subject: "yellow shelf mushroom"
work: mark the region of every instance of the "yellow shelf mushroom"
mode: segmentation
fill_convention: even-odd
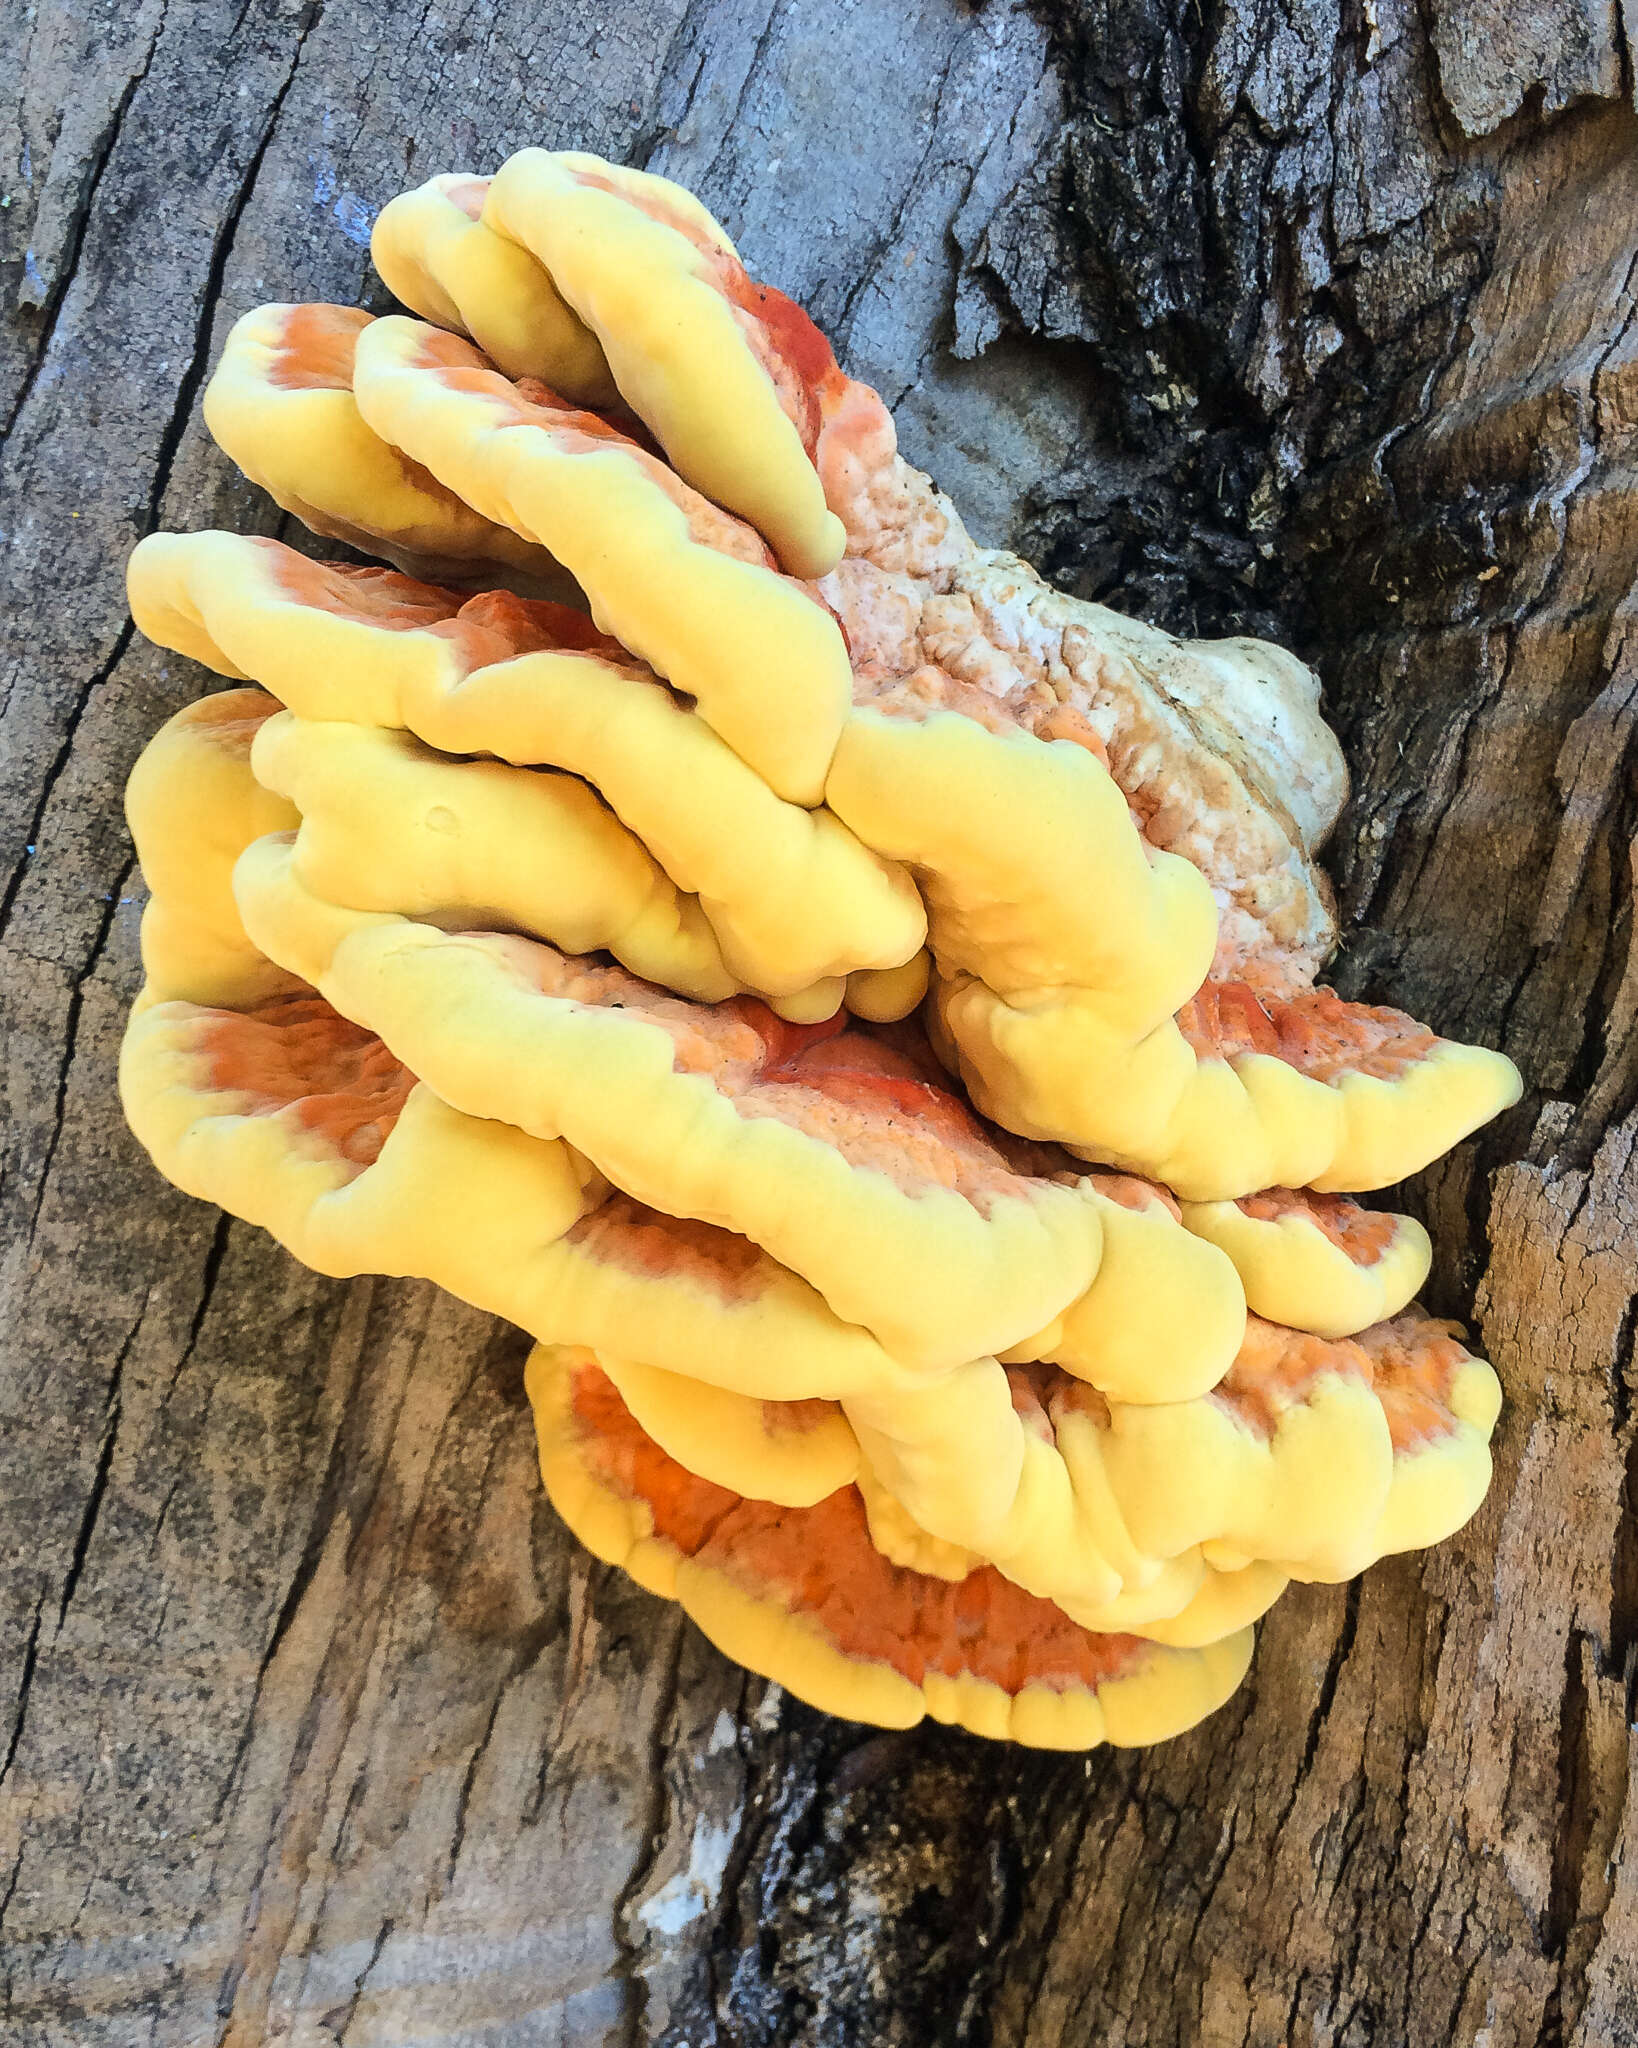
[[[702,715],[781,798],[817,804],[851,694],[847,646],[835,618],[813,588],[779,571],[759,534],[685,483],[629,435],[532,383],[511,384],[465,341],[411,319],[390,316],[372,323],[358,338],[353,372],[356,401],[365,422],[485,516],[560,560],[584,591],[598,624],[700,706]]]
[[[1201,1648],[1173,1648],[1129,1636],[1094,1634],[990,1571],[978,1570],[956,1584],[896,1567],[873,1546],[858,1492],[845,1486],[811,1508],[783,1508],[745,1499],[694,1474],[645,1436],[590,1352],[537,1346],[527,1370],[547,1493],[568,1525],[595,1554],[682,1608],[729,1656],[827,1711],[889,1727],[909,1727],[929,1715],[979,1734],[1053,1749],[1152,1743],[1182,1732],[1222,1704],[1244,1677],[1252,1645],[1248,1628]]]
[[[516,1322],[538,1340],[528,1371],[549,1494],[590,1547],[684,1608],[732,1655],[830,1709],[901,1727],[927,1716],[1044,1747],[1158,1740],[1209,1713],[1242,1676],[1254,1623],[1291,1581],[1336,1579],[1451,1533],[1483,1497],[1500,1388],[1446,1326],[1410,1305],[1432,1256],[1421,1226],[1344,1199],[1414,1171],[1517,1096],[1511,1063],[1315,985],[1336,931],[1319,852],[1347,779],[1303,664],[1256,641],[1187,643],[1050,589],[1016,558],[978,547],[801,310],[752,278],[707,210],[667,182],[578,154],[524,150],[493,177],[442,175],[382,210],[376,261],[419,320],[319,306],[264,307],[234,328],[205,404],[221,445],[304,522],[413,572],[319,564],[267,540],[153,535],[130,561],[132,614],[149,636],[243,682],[170,720],[133,772],[128,810],[151,895],[120,1083],[132,1125],[172,1181],[266,1228],[319,1271],[419,1275]]]
[[[870,976],[849,995],[877,1016],[906,1014],[926,992],[925,909],[908,873],[864,847],[830,811],[785,803],[681,700],[576,612],[495,592],[476,599],[380,571],[318,564],[272,541],[207,533],[148,536],[131,555],[127,579],[133,614],[147,637],[196,657],[227,676],[253,676],[303,719],[347,721],[407,732],[449,755],[488,755],[519,766],[552,765],[586,779],[682,891],[698,898],[733,976],[779,1005],[829,994],[815,1014],[828,1015],[847,976]]]
[[[365,424],[352,392],[354,353],[372,317],[356,309],[322,304],[272,304],[255,309],[235,323],[203,396],[204,419],[214,439],[242,470],[312,531],[388,558],[405,572],[484,585],[510,580],[549,596],[567,594],[568,581],[546,550],[485,519]]]
[[[1330,1337],[1346,1337],[1399,1314],[1420,1290],[1431,1269],[1432,1245],[1426,1229],[1412,1217],[1367,1210],[1346,1198],[1275,1187],[1231,1202],[1182,1204],[1184,1226],[1228,1253],[1241,1279],[1249,1309],[1268,1320]]]

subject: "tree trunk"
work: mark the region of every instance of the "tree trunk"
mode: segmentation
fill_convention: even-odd
[[[0,111],[4,547],[0,866],[6,1053],[0,1469],[0,2033],[17,2044],[722,2044],[1429,2044],[1638,2043],[1638,1369],[1638,944],[1633,923],[1638,702],[1638,130],[1614,0],[926,0],[661,0],[415,9],[393,0],[13,4],[16,104]],[[833,1722],[734,1670],[669,1610],[580,1554],[541,1499],[520,1375],[524,1338],[424,1286],[328,1282],[159,1181],[121,1124],[112,1085],[142,893],[119,810],[122,781],[145,737],[207,679],[133,637],[120,582],[129,545],[153,527],[282,530],[202,433],[196,399],[229,321],[263,298],[372,298],[367,224],[392,191],[533,142],[584,146],[681,177],[721,215],[757,270],[805,302],[984,538],[1013,541],[1069,586],[1187,629],[1270,632],[1317,663],[1357,781],[1333,856],[1348,932],[1337,983],[1511,1052],[1528,1079],[1524,1105],[1406,1192],[1440,1246],[1431,1305],[1469,1319],[1508,1391],[1490,1500],[1459,1538],[1344,1588],[1295,1588],[1268,1619],[1247,1686],[1201,1730],[1147,1753],[1026,1754],[927,1726],[903,1736]]]

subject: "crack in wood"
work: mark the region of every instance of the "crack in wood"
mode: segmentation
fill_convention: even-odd
[[[25,1558],[0,1621],[20,1686],[0,1778],[5,1845],[5,2028],[49,2048],[188,2048],[206,2038],[550,2035],[797,2048],[865,2038],[886,2048],[1043,2048],[1096,2034],[1133,2048],[1389,2040],[1594,2048],[1611,1957],[1638,1939],[1626,1822],[1638,1658],[1638,1460],[1629,1383],[1635,1316],[1571,1268],[1634,1241],[1611,1134],[1630,1099],[1631,888],[1614,861],[1633,821],[1621,698],[1598,657],[1632,543],[1616,484],[1628,455],[1631,265],[1611,262],[1604,312],[1587,295],[1602,218],[1624,206],[1632,117],[1606,104],[1475,144],[1439,125],[1430,48],[1448,0],[1376,0],[1378,53],[1356,8],[1285,18],[1251,3],[1042,0],[1058,39],[1080,164],[1120,151],[1127,181],[1094,227],[1125,235],[1122,279],[1089,269],[1085,196],[1021,164],[1022,189],[919,259],[972,273],[1011,323],[1093,328],[1031,343],[1008,374],[1086,383],[1090,432],[1048,476],[1028,435],[1006,460],[1014,527],[1172,623],[1272,628],[1320,652],[1362,785],[1340,849],[1354,913],[1392,915],[1347,971],[1447,1017],[1470,1005],[1551,1084],[1425,1192],[1446,1247],[1448,1298],[1478,1294],[1510,1395],[1492,1504],[1415,1582],[1387,1567],[1365,1603],[1294,1593],[1268,1623],[1254,1685],[1199,1735],[1090,1769],[987,1751],[934,1728],[877,1742],[790,1705],[762,1727],[744,1687],[726,1809],[691,1774],[700,1650],[671,1662],[643,1738],[625,1740],[655,1611],[577,1558],[541,1510],[523,1561],[469,1632],[455,1584],[512,1488],[533,1513],[526,1415],[489,1416],[470,1338],[388,1329],[406,1297],[388,1286],[352,1358],[332,1335],[334,1292],[219,1222],[176,1330],[136,1314],[171,1252],[113,1193],[85,1219],[107,1239],[79,1297],[36,1271],[81,1195],[82,1091],[112,1085],[101,930],[67,999],[54,979],[35,1094],[19,1097],[55,1197],[21,1280],[55,1320],[27,1400],[98,1400],[118,1333],[132,1362],[41,1537],[66,1574],[42,1591]],[[934,184],[973,201],[973,135],[1018,136],[1019,103],[970,100],[957,37],[1018,45],[1016,91],[1040,83],[1037,24],[1008,7],[887,19],[879,6],[692,1],[640,22],[617,4],[595,49],[552,1],[527,36],[552,58],[554,141],[634,105],[638,154],[657,159],[693,116],[711,180],[738,193],[777,148],[794,168],[751,256],[803,271],[815,233],[859,330],[893,327],[900,246]],[[362,257],[315,237],[309,153],[372,201],[400,179],[537,138],[488,88],[522,31],[484,9],[331,0],[325,14],[227,4],[193,52],[228,93],[253,59],[265,81],[189,261],[154,255],[153,293],[187,294],[176,385],[130,490],[130,528],[219,518],[220,464],[195,476],[188,438],[216,324],[240,283],[349,289]],[[78,648],[111,649],[88,684],[62,650],[6,662],[24,838],[64,820],[78,773],[134,749],[157,692],[116,619],[111,584],[69,613]],[[182,29],[174,9],[89,183],[19,419],[33,423],[72,324],[93,403],[120,382],[120,346],[77,309],[112,280],[106,233]],[[720,1893],[663,1955],[640,1909],[702,1815],[731,1830]],[[146,1568],[111,1539],[128,1467],[161,1427],[183,1447]],[[927,433],[965,457],[987,427],[948,396],[945,336],[907,323],[892,345],[952,410]],[[415,1440],[457,1502],[453,1561],[423,1571],[429,1509],[388,1487]],[[0,902],[18,960],[53,959],[59,905],[18,866]],[[1533,300],[1520,221],[1539,205],[1567,262],[1550,300]],[[1196,411],[1121,410],[1153,340]],[[863,106],[897,169],[883,197],[861,199],[848,156]],[[142,1722],[144,1750],[94,1780],[109,1697]],[[1346,225],[1414,159],[1428,186],[1398,221]],[[1546,1344],[1506,1278],[1535,1255],[1561,1326]],[[37,464],[23,511],[57,537],[70,491]],[[155,1803],[185,1814],[194,1843],[176,1863],[143,1835]],[[1128,283],[1152,277],[1184,302],[1116,320]],[[139,1645],[98,1634],[133,1586],[145,1596]],[[1563,793],[1550,772],[1596,705],[1582,777]],[[1258,397],[1259,319],[1288,396]],[[667,1972],[694,1960],[698,1983],[665,2019]],[[901,149],[893,126],[912,99],[938,111]],[[1506,835],[1515,813],[1541,837],[1534,871]],[[1039,259],[1055,301],[1025,291],[1018,249]],[[1209,115],[1201,92],[1219,59],[1234,98]],[[1316,370],[1302,351],[1324,321],[1341,339]],[[1547,1208],[1506,1207],[1520,1170]],[[1485,919],[1507,889],[1529,898],[1512,921]],[[409,1401],[409,1354],[441,1417]],[[1556,873],[1552,930],[1530,882]],[[1578,1118],[1535,1114],[1587,1088]],[[1266,478],[1274,524],[1251,521]],[[1495,1169],[1531,1141],[1537,1165]]]
[[[161,0],[160,17],[140,64],[120,92],[109,123],[88,156],[73,210],[62,259],[45,302],[37,308],[42,324],[40,336],[14,400],[0,426],[0,450],[10,438],[32,394],[48,356],[63,303],[79,269],[87,227],[95,207],[97,195],[136,92],[145,81],[164,32],[169,0]]]
[[[215,237],[205,277],[192,348],[177,389],[177,397],[156,454],[143,532],[156,530],[182,436],[192,416],[194,402],[203,381],[214,319],[242,220],[249,205],[311,31],[322,19],[326,0],[304,0],[290,64],[270,102],[268,115]]]
[[[626,2048],[641,2048],[648,1995],[642,1964],[646,1942],[631,1926],[636,1903],[653,1873],[667,1836],[672,1800],[667,1778],[668,1736],[675,1719],[684,1636],[679,1617],[668,1615],[663,1625],[668,1639],[664,1653],[663,1677],[649,1723],[645,1779],[648,1790],[648,1809],[641,1822],[637,1850],[626,1878],[614,1900],[609,1921],[617,1956],[615,1971],[622,1990],[623,2041]]]
[[[17,842],[22,851],[0,895],[0,939],[5,938],[20,890],[28,874],[33,847],[38,843],[53,793],[71,759],[83,715],[95,692],[108,682],[129,647],[136,628],[128,617],[118,630],[110,653],[77,695],[59,745],[45,772],[39,797]],[[102,920],[100,937],[105,937],[117,906],[118,890],[110,892],[110,906]],[[122,872],[128,876],[134,863],[128,863]]]

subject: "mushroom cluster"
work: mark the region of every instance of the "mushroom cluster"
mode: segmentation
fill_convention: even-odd
[[[1315,985],[1336,933],[1318,849],[1344,799],[1345,768],[1302,664],[1256,641],[1187,643],[1051,589],[1017,558],[974,544],[945,497],[897,455],[891,417],[790,300],[751,279],[718,223],[674,184],[584,155],[524,150],[491,179],[442,175],[384,208],[374,261],[412,318],[323,305],[267,305],[234,328],[204,400],[214,438],[287,512],[392,568],[319,562],[269,539],[156,534],[130,559],[130,605],[143,632],[241,684],[182,710],[133,772],[128,811],[151,897],[120,1083],[133,1129],[172,1182],[263,1227],[320,1272],[421,1276],[524,1327],[546,1489],[593,1552],[682,1606],[728,1654],[828,1710],[892,1727],[932,1715],[983,1734],[1058,1748],[1163,1739],[1221,1704],[1245,1673],[1254,1623],[1291,1580],[1334,1581],[1458,1528],[1483,1497],[1499,1387],[1449,1326],[1411,1305],[1430,1265],[1425,1231],[1351,1199],[1417,1171],[1518,1095],[1510,1062]]]

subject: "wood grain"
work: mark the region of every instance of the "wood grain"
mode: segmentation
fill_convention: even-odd
[[[13,98],[0,106],[0,961],[5,1101],[0,1226],[0,2034],[29,2048],[605,2043],[1201,2048],[1603,2048],[1638,2042],[1638,1367],[1638,951],[1635,947],[1638,141],[1622,23],[1589,0],[1526,0],[1503,24],[1467,0],[1065,0],[894,8],[879,0],[618,0],[603,8],[141,0],[121,11],[62,0],[12,12]],[[1031,1757],[932,1728],[891,1736],[828,1721],[730,1668],[669,1611],[577,1554],[538,1494],[517,1335],[419,1286],[328,1282],[158,1181],[119,1121],[112,1080],[141,899],[119,800],[145,736],[207,679],[133,638],[119,574],[132,541],[156,527],[282,528],[203,436],[196,401],[227,324],[265,297],[369,297],[368,222],[386,196],[438,168],[485,167],[526,141],[594,148],[686,179],[897,407],[903,439],[992,538],[1026,546],[1066,583],[1183,627],[1274,631],[1319,663],[1357,784],[1334,858],[1350,928],[1338,983],[1509,1049],[1531,1084],[1521,1108],[1406,1193],[1437,1231],[1436,1305],[1471,1318],[1508,1391],[1491,1499],[1458,1540],[1345,1588],[1296,1590],[1268,1622],[1247,1688],[1203,1730],[1147,1754]]]

